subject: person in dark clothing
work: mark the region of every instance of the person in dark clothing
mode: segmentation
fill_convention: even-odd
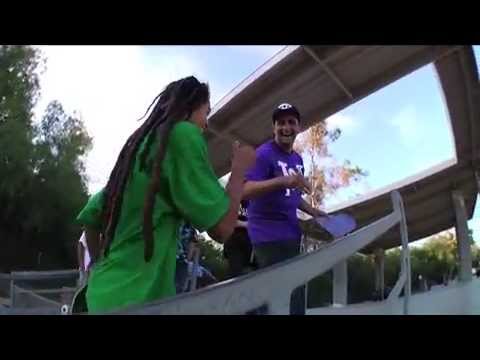
[[[232,235],[224,244],[224,256],[228,263],[228,276],[231,278],[243,275],[256,269],[256,265],[253,258],[253,249],[248,235],[247,226],[248,219],[247,212],[247,201],[242,201],[240,205],[239,215],[237,224]]]

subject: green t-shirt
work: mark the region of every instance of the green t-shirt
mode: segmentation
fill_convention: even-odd
[[[211,228],[227,213],[229,206],[229,199],[224,190],[219,184],[208,158],[207,146],[199,127],[187,121],[181,121],[175,125],[170,133],[165,155],[161,168],[160,190],[157,196],[153,213],[154,235],[154,250],[152,259],[147,263],[144,259],[144,242],[142,232],[145,195],[152,175],[139,170],[139,155],[145,146],[145,140],[137,152],[132,173],[125,188],[120,216],[110,248],[108,256],[103,258],[93,267],[88,281],[87,300],[90,313],[109,311],[131,305],[145,303],[175,295],[174,280],[178,229],[184,221],[188,221],[201,232]],[[78,216],[94,225],[99,223],[98,215],[92,219],[81,214],[92,214],[96,211],[88,211],[88,205]],[[158,148],[158,138],[153,143],[147,159],[153,159]],[[101,205],[101,201],[93,206],[97,209]],[[100,195],[96,200],[104,198]]]
[[[103,189],[92,196],[90,198],[85,206],[81,211],[77,217],[77,222],[82,225],[92,228],[96,230],[100,230],[101,224],[101,215],[103,203]]]

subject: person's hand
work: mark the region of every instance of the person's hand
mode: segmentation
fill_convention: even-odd
[[[245,221],[237,220],[237,227],[247,228],[247,222]]]
[[[235,169],[243,173],[248,169],[254,165],[256,158],[255,150],[252,146],[248,145],[241,145],[237,140],[233,145],[233,153],[232,166],[232,170]]]
[[[305,177],[301,174],[294,174],[296,175],[292,175],[284,176],[283,178],[284,186],[287,188],[293,188],[298,189],[307,194],[311,194],[311,187],[309,183]]]

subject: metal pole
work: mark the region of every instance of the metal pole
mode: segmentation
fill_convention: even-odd
[[[9,276],[11,276],[10,285],[10,306],[12,309],[15,305],[15,289],[14,280],[12,275]]]
[[[401,271],[406,274],[406,283],[404,289],[404,314],[408,316],[409,310],[409,301],[411,294],[411,277],[410,260],[408,235],[408,231],[406,221],[406,216],[403,201],[399,192],[396,190],[392,192],[391,197],[393,204],[394,210],[401,215],[400,224],[400,232],[402,244]]]
[[[376,249],[374,254],[375,268],[375,285],[376,291],[378,291],[380,295],[380,300],[384,300],[385,285],[384,274],[385,256],[384,258],[385,250],[381,248],[377,248],[379,249]]]
[[[456,236],[459,259],[459,280],[463,282],[470,281],[472,280],[472,258],[470,242],[468,234],[467,214],[466,212],[464,200],[462,193],[458,191],[452,191],[452,198],[455,210],[456,220]]]

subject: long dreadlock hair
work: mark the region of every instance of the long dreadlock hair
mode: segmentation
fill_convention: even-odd
[[[145,117],[153,105],[153,110],[141,126],[128,138],[120,153],[104,190],[105,199],[102,211],[103,226],[102,231],[104,235],[103,254],[107,256],[120,215],[125,187],[132,170],[136,153],[141,143],[147,138],[143,152],[139,154],[140,170],[151,173],[151,179],[145,197],[143,217],[144,259],[148,262],[152,257],[154,248],[153,235],[153,222],[152,215],[155,203],[156,194],[159,190],[161,165],[164,157],[170,131],[176,122],[190,118],[191,114],[201,106],[209,101],[209,89],[207,84],[199,82],[195,77],[191,76],[171,83],[155,98],[141,119]],[[152,167],[151,162],[147,164],[147,156],[154,139],[159,136],[159,146],[155,154]]]

